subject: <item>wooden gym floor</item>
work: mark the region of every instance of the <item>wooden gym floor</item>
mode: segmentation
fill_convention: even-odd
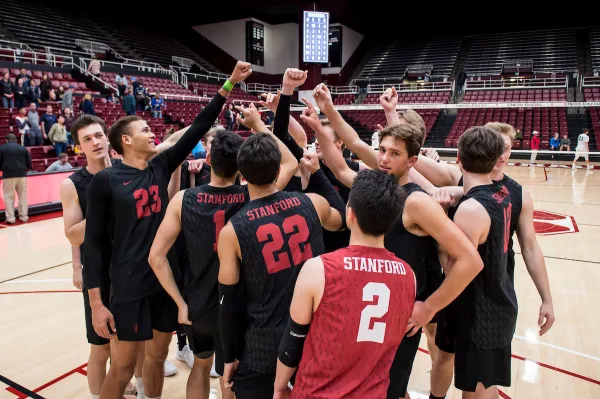
[[[507,172],[529,190],[535,202],[538,239],[545,256],[554,300],[556,323],[547,335],[539,338],[537,322],[540,299],[521,258],[518,254],[515,281],[519,304],[519,316],[512,349],[512,386],[501,390],[501,397],[522,399],[537,398],[551,399],[558,398],[600,399],[600,257],[600,170],[592,174],[580,169],[575,172],[565,168],[523,167],[509,167]],[[16,226],[0,225],[0,373],[0,399],[38,397],[59,399],[90,398],[85,376],[88,350],[85,334],[82,297],[71,284],[70,246],[63,233],[62,217]],[[413,398],[428,399],[430,362],[423,337],[408,390]],[[164,398],[184,398],[189,367],[175,359],[176,340],[174,337],[168,359],[181,370],[176,376],[165,379]],[[460,394],[452,388],[447,398],[459,398]],[[212,381],[218,393],[217,380]]]

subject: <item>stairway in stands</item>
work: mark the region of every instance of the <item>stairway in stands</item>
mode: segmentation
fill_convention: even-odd
[[[589,147],[590,151],[596,151],[598,147],[595,136],[594,131],[588,109],[578,108],[576,113],[567,113],[567,120],[568,124],[569,138],[571,141],[571,148],[573,151],[577,143],[577,139],[584,129],[589,129],[589,138],[590,136]]]
[[[443,110],[438,117],[433,128],[427,137],[424,147],[431,148],[445,148],[444,141],[448,135],[456,119],[457,114],[456,110],[452,109],[453,110]]]
[[[371,144],[372,131],[370,131],[362,125],[361,124],[354,121],[342,112],[340,112],[344,119],[357,133],[362,140],[369,144]]]

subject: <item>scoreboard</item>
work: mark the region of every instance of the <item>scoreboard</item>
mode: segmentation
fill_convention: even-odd
[[[327,64],[329,59],[328,55],[329,51],[329,12],[304,11],[303,16],[303,62],[308,63],[323,63]]]
[[[246,21],[246,61],[254,65],[264,66],[264,25],[254,21]]]
[[[329,36],[328,40],[329,50],[329,58],[328,67],[342,67],[342,30],[340,25],[333,25],[329,27]]]

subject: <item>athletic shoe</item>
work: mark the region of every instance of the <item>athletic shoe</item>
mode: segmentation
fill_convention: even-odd
[[[176,354],[176,358],[177,360],[185,362],[190,368],[192,368],[194,364],[194,355],[188,345],[185,345],[182,351],[177,350]]]
[[[213,360],[212,368],[211,369],[210,376],[214,378],[218,378],[219,376],[216,371],[215,366],[215,361]]]
[[[173,376],[178,373],[178,370],[176,366],[175,366],[167,360],[165,360],[164,369],[164,373],[165,377],[168,377]]]
[[[575,164],[574,166],[573,164],[572,169],[575,170],[576,168]]]
[[[587,168],[588,170],[592,170],[593,168],[593,166],[592,165],[588,165]]]

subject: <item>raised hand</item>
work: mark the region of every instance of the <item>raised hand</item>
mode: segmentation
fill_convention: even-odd
[[[319,108],[322,112],[326,114],[334,109],[333,101],[329,90],[325,84],[321,83],[321,84],[317,85],[313,91],[313,96]]]
[[[201,170],[206,160],[202,159],[197,159],[199,160],[192,160],[188,161],[188,171],[191,173],[200,173]]]
[[[277,90],[277,94],[271,93],[263,93],[259,96],[264,99],[259,102],[262,106],[266,107],[273,112],[276,113],[277,108],[279,103],[281,92],[280,90]]]
[[[319,160],[317,155],[316,153],[312,153],[305,151],[304,154],[303,158],[300,159],[300,166],[308,171],[312,174],[316,173],[320,168]]]
[[[243,81],[251,75],[252,71],[250,63],[241,61],[238,61],[233,72],[228,80],[233,84],[239,83],[239,82]]]
[[[235,106],[235,109],[239,111],[243,118],[239,115],[237,118],[237,122],[257,132],[260,132],[264,130],[264,124],[258,111],[253,103],[250,103],[249,107],[245,108],[243,105]]]
[[[290,90],[293,91],[293,89],[300,86],[304,84],[306,80],[308,75],[308,71],[303,71],[299,69],[295,68],[288,68],[285,72],[283,80],[282,90],[284,94],[289,95],[291,94]]]
[[[398,103],[398,95],[396,90],[393,86],[390,88],[386,89],[380,97],[380,103],[384,109],[385,112],[391,112],[395,111]]]
[[[304,109],[300,117],[312,130],[316,132],[321,126],[321,122],[319,118],[316,110],[312,104],[305,98],[300,99],[308,106]]]

